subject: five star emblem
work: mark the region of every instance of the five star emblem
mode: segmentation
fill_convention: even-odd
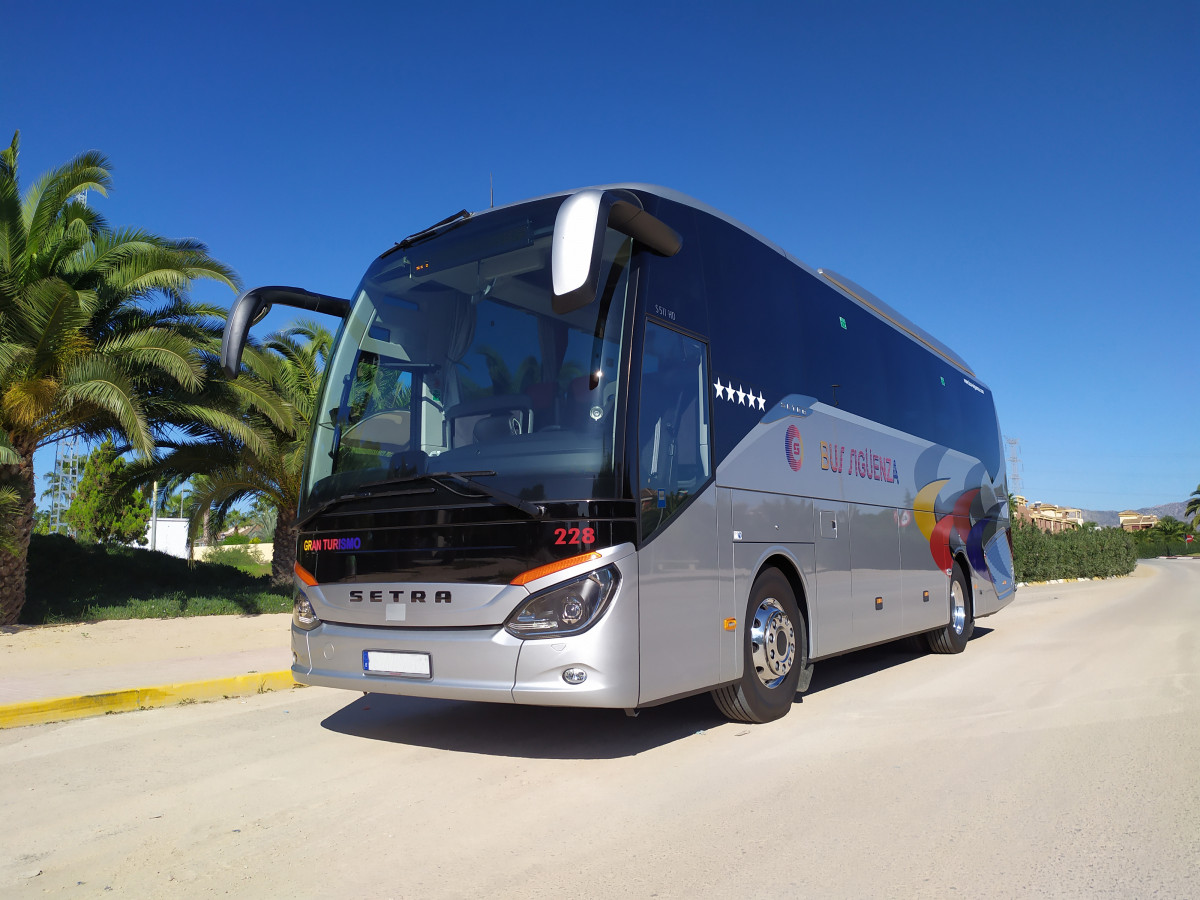
[[[755,391],[745,391],[740,383],[735,390],[732,382],[724,385],[719,377],[713,385],[716,397],[731,402],[736,401],[740,405],[747,405],[752,409],[756,408],[761,411],[765,411],[765,396],[760,393],[756,395]]]

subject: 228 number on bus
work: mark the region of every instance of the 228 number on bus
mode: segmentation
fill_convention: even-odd
[[[589,526],[582,528],[555,528],[555,545],[592,545],[595,541],[595,530]]]

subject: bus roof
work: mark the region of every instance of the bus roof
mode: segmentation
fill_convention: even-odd
[[[567,196],[582,190],[621,190],[652,195],[693,208],[736,227],[814,277],[830,285],[851,300],[897,329],[905,333],[970,376],[976,378],[974,371],[960,355],[872,293],[849,279],[829,269],[814,269],[766,237],[720,210],[681,192],[661,186],[644,183],[617,183],[584,187],[556,192],[475,213],[479,215],[537,200]]]

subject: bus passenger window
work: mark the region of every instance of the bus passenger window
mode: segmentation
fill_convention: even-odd
[[[643,364],[638,438],[639,454],[639,490],[643,541],[659,528],[708,480],[711,470],[708,424],[709,420],[706,348],[704,344],[653,322],[647,322]]]

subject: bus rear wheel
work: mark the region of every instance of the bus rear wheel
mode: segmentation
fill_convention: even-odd
[[[743,634],[743,675],[738,682],[714,690],[712,694],[717,706],[726,717],[736,721],[763,723],[780,718],[789,711],[794,700],[801,675],[807,667],[807,633],[791,584],[777,569],[767,569],[756,578],[749,596]]]
[[[974,625],[967,579],[960,563],[955,562],[950,589],[951,620],[945,627],[927,634],[926,638],[931,652],[947,654],[961,653],[965,648],[973,632]]]

